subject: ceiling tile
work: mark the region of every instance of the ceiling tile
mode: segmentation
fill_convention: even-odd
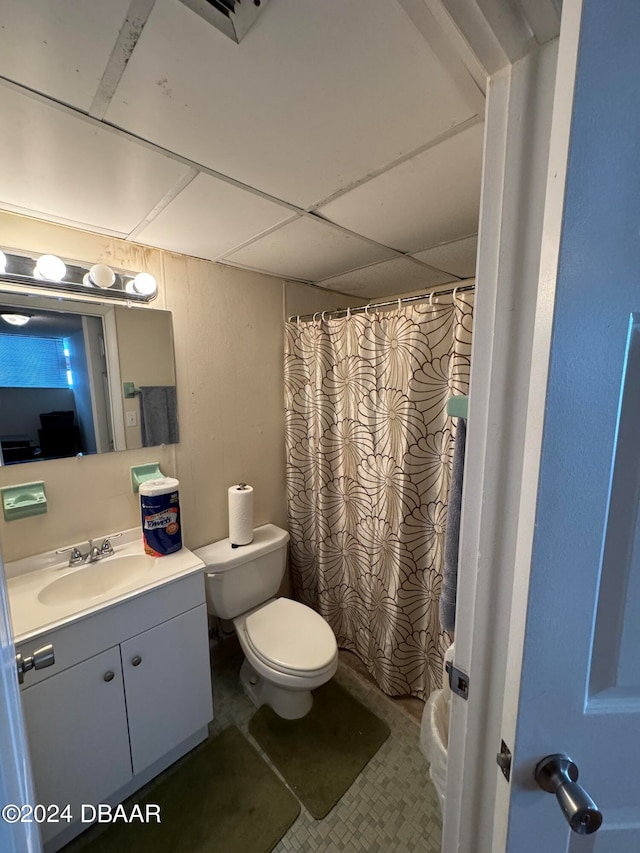
[[[228,255],[224,260],[286,277],[314,281],[331,276],[343,271],[389,257],[391,253],[386,250],[309,217],[300,217],[241,249]]]
[[[319,209],[322,216],[349,229],[402,251],[412,252],[425,246],[435,245],[474,233],[478,227],[483,138],[483,124],[479,123],[356,188]]]
[[[473,277],[476,271],[477,235],[442,245],[412,255],[419,260],[463,278]]]
[[[238,46],[176,0],[157,0],[106,114],[107,120],[180,154],[284,200],[307,207],[413,151],[475,114],[450,76],[398,3],[382,0],[273,0]]]
[[[62,218],[76,223],[125,234],[132,230],[187,171],[184,166],[105,129],[101,129],[59,108],[49,106],[34,98],[22,95],[0,84],[0,114],[4,117],[0,138],[0,161],[3,173],[0,185],[0,207],[22,209],[42,218]]]
[[[395,258],[322,281],[319,286],[332,290],[367,298],[384,298],[446,283],[452,280],[452,276],[431,270],[404,258]]]
[[[65,0],[61,2],[46,0],[2,0],[0,36],[0,75],[83,110],[88,110],[98,86],[126,15],[131,0],[111,0],[101,3],[89,3],[85,0]]]
[[[204,174],[200,174],[145,227],[136,234],[135,240],[151,245],[202,258],[214,259],[260,233],[291,217],[289,209]]]

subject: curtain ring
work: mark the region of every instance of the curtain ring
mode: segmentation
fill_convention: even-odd
[[[351,308],[349,307],[347,307],[346,312],[346,318],[349,319],[350,319],[351,315]]]
[[[402,307],[402,302],[401,298],[398,298],[398,310],[400,311]]]
[[[326,322],[325,318],[326,310],[321,313],[321,322]]]
[[[435,310],[435,306],[433,304],[433,299],[434,291],[432,291],[429,295],[429,307],[431,310]]]
[[[459,288],[459,286],[457,286],[453,288],[452,297],[452,301],[454,304],[455,305],[456,294]]]
[[[313,314],[312,321],[315,325],[317,315],[321,312],[316,312]]]
[[[300,321],[300,315],[297,315],[296,318],[296,325],[298,325],[299,327]]]
[[[371,307],[371,303],[370,303],[364,306],[364,312],[368,317],[369,315],[369,308]]]

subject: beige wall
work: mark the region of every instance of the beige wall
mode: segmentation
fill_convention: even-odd
[[[475,278],[469,278],[463,280],[455,281],[444,284],[433,286],[429,288],[423,288],[416,291],[411,291],[396,295],[394,293],[393,299],[420,296],[430,292],[452,291],[454,287],[461,287],[471,285],[475,283]],[[383,299],[382,299],[378,301],[388,301]],[[447,295],[446,299],[450,298]],[[443,296],[443,302],[445,299]]]
[[[319,287],[295,282],[287,281],[285,285],[284,308],[284,315],[285,319],[296,315],[300,315],[368,304],[368,300],[335,292],[325,290]]]
[[[228,486],[245,481],[254,487],[254,522],[287,526],[285,487],[283,375],[282,282],[277,279],[183,256],[165,255],[167,306],[173,313],[177,376],[180,444],[176,446],[177,467],[181,481],[181,498],[189,547],[195,547],[228,535]]]
[[[139,524],[139,499],[131,493],[129,466],[158,460],[164,473],[179,477],[185,544],[194,548],[227,535],[227,488],[242,480],[254,485],[255,524],[270,522],[286,527],[284,464],[282,346],[283,282],[279,279],[156,250],[119,240],[0,212],[0,243],[7,248],[50,252],[76,260],[111,263],[124,268],[152,272],[160,283],[159,295],[151,307],[166,308],[173,314],[180,434],[180,445],[9,466],[0,469],[0,486],[44,479],[48,502],[48,514],[7,523],[0,518],[0,539],[4,560],[11,560]]]

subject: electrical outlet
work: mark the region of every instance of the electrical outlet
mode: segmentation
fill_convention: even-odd
[[[126,411],[126,427],[133,427],[137,426],[137,415],[135,411]]]

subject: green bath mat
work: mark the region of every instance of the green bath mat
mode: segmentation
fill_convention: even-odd
[[[267,853],[272,850],[298,816],[301,806],[237,728],[231,726],[193,751],[181,766],[152,788],[141,802],[160,804],[162,824],[115,824],[81,848],[88,853],[218,853]],[[125,803],[129,811],[135,797]]]
[[[389,727],[336,682],[332,680],[313,692],[314,703],[310,712],[300,720],[288,721],[280,718],[267,706],[262,706],[250,720],[249,731],[314,818],[321,819],[333,808],[390,734]]]

